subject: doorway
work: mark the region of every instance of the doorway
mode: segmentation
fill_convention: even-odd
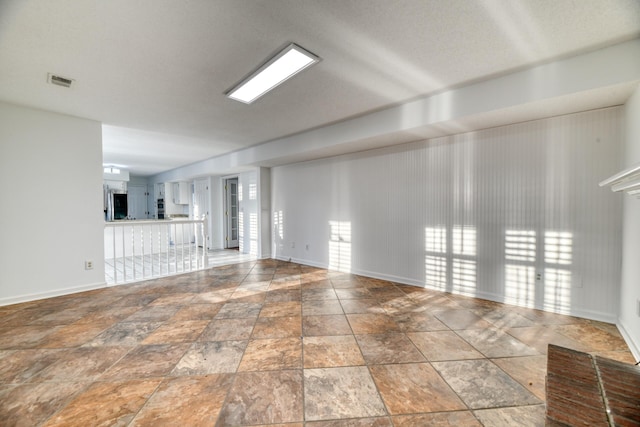
[[[225,248],[239,248],[239,215],[238,192],[238,178],[236,177],[225,180],[225,215],[226,229]]]

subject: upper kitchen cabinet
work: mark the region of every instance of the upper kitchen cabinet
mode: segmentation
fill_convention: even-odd
[[[190,182],[174,182],[173,185],[173,200],[174,204],[188,205],[190,201]]]
[[[164,199],[165,197],[165,184],[163,183],[158,183],[156,184],[155,185],[155,199]]]

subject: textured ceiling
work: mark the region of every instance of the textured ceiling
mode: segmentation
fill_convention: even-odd
[[[104,123],[104,162],[122,165],[135,174],[149,175],[380,109],[452,87],[493,77],[535,64],[603,47],[640,36],[640,0],[478,0],[120,0],[98,1],[77,0],[0,0],[0,100],[97,120]],[[228,99],[222,94],[288,42],[296,42],[324,60],[249,106]],[[49,71],[77,80],[70,90],[45,83]]]

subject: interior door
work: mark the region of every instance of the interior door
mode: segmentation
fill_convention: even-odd
[[[225,248],[239,248],[239,242],[238,213],[239,212],[238,195],[238,178],[232,178],[225,181],[225,188],[226,200],[225,207],[226,231]]]
[[[134,185],[129,185],[127,192],[128,216],[134,219],[146,219],[148,211],[147,206],[147,190],[146,186]]]
[[[193,219],[205,219],[207,223],[206,249],[210,249],[211,236],[210,238],[211,228],[209,222],[208,224],[210,204],[209,181],[206,179],[202,180],[196,180],[194,184],[193,216]],[[196,235],[196,242],[198,246],[204,247],[203,243],[200,235]]]

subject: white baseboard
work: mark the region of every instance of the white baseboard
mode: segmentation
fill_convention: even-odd
[[[621,334],[632,353],[636,361],[640,361],[640,343],[636,343],[631,334],[627,330],[622,322],[621,322],[619,318],[616,325]]]
[[[410,278],[385,274],[372,271],[353,269],[350,273],[354,274],[418,287],[436,291],[444,292],[471,297],[483,299],[515,306],[521,306],[515,301],[509,300],[506,296],[498,294],[483,292],[472,293],[452,292],[438,288],[427,286],[422,282]],[[556,311],[546,308],[534,305],[534,309],[593,320],[614,324],[617,324],[617,315],[610,313],[605,313],[597,311],[585,310],[573,308],[563,311]],[[322,268],[327,268],[329,267],[309,260],[292,258],[280,256],[276,259]]]
[[[101,282],[97,283],[89,284],[75,287],[64,288],[43,292],[34,293],[4,298],[0,298],[0,306],[3,306],[21,303],[71,294],[88,291],[99,289],[107,287],[106,282]]]

